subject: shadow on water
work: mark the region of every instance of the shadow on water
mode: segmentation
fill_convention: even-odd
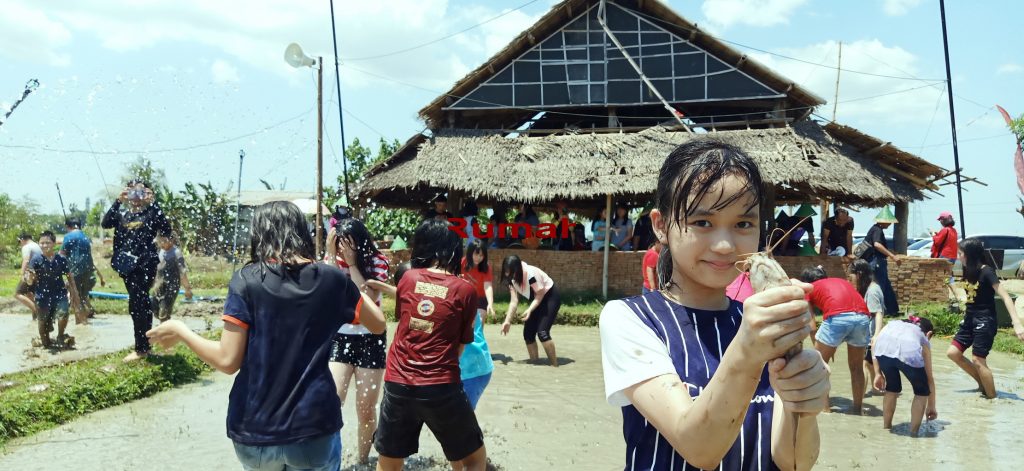
[[[415,455],[406,459],[402,470],[417,471],[444,470],[451,469],[449,461],[432,456]],[[372,471],[376,469],[378,458],[374,456],[369,458],[368,462],[364,464],[355,464],[341,467],[342,471]],[[495,464],[488,458],[486,469],[488,471],[501,471],[505,468]]]
[[[540,358],[536,360],[525,359],[514,362],[516,363],[538,366],[551,366],[547,358]],[[574,359],[562,357],[558,357],[557,360],[558,366],[564,366],[570,364],[575,363]]]
[[[923,422],[916,437],[910,434],[910,423],[906,422],[894,424],[889,433],[896,435],[913,438],[937,438],[940,432],[944,430],[951,422],[939,419],[930,421]]]
[[[501,363],[503,365],[507,365],[515,361],[512,357],[502,354],[492,354],[491,356],[493,361],[497,363]]]

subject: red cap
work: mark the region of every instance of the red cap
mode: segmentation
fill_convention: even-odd
[[[938,220],[940,220],[953,217],[952,213],[948,211],[941,211],[939,215]]]

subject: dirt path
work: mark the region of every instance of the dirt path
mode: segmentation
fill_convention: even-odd
[[[498,363],[491,383],[477,410],[492,461],[504,469],[571,469],[604,470],[621,469],[624,458],[620,413],[603,400],[598,329],[559,326],[553,331],[564,365],[559,369],[522,363],[525,351],[517,328],[509,337],[499,337],[496,326],[487,326],[486,333]],[[833,364],[833,412],[819,418],[823,435],[819,469],[849,469],[872,466],[878,469],[1000,469],[1011,465],[1024,445],[1015,430],[1024,419],[1024,365],[998,352],[990,357],[1001,397],[989,402],[970,390],[974,383],[943,356],[949,342],[936,339],[939,420],[926,424],[926,437],[913,439],[906,436],[909,407],[908,397],[900,400],[893,433],[881,430],[880,395],[865,400],[867,416],[852,416],[840,413],[849,403],[849,374],[844,363]],[[229,440],[223,436],[227,397],[232,378],[214,373],[205,381],[127,405],[94,413],[65,426],[13,443],[0,459],[0,469],[158,470],[239,469]],[[410,469],[446,469],[440,449],[428,431],[421,438],[421,456]],[[355,440],[354,413],[351,403],[343,410],[347,423],[342,432],[346,458],[344,469],[361,469],[352,467]],[[843,362],[846,354],[841,350],[836,358]]]

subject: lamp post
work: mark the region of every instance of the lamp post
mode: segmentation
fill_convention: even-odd
[[[232,251],[233,271],[237,265],[237,260],[238,256],[237,252],[238,232],[240,216],[240,208],[241,186],[242,170],[245,154],[244,150],[239,150],[239,173],[237,185],[238,184],[236,204],[236,217],[234,227],[234,231]]]
[[[323,230],[322,223],[323,217],[322,204],[323,192],[322,172],[323,142],[323,134],[322,65],[322,56],[315,59],[305,55],[300,46],[292,42],[286,49],[284,56],[285,61],[290,65],[296,68],[303,67],[316,67],[318,72],[317,87],[317,108],[318,112],[317,147],[317,170],[316,175],[317,183],[316,204],[315,237],[316,255],[318,259],[322,256],[322,244]]]

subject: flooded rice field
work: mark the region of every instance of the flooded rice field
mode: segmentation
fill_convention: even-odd
[[[516,326],[508,337],[498,335],[498,326],[487,326],[486,332],[496,364],[494,376],[476,411],[484,431],[489,456],[497,469],[572,469],[605,470],[621,469],[625,454],[619,411],[604,402],[598,332],[597,328],[557,326],[553,331],[562,365],[559,369],[524,362],[525,349]],[[939,419],[923,425],[923,438],[908,437],[909,397],[900,399],[892,433],[881,428],[881,395],[866,398],[863,417],[843,413],[849,404],[850,383],[843,350],[837,354],[838,362],[833,364],[832,412],[819,417],[823,440],[818,469],[851,469],[858,468],[932,470],[1005,469],[1015,461],[1024,441],[1016,431],[1024,418],[1024,367],[1018,360],[996,352],[989,358],[1000,394],[996,400],[983,400],[974,389],[975,383],[943,356],[949,341],[935,339]],[[53,469],[96,470],[160,469],[164,470],[239,469],[231,444],[224,434],[227,397],[233,378],[214,372],[203,381],[129,404],[91,414],[64,426],[10,443],[0,458],[0,469],[36,470]],[[420,455],[409,461],[406,469],[449,469],[436,442],[426,429],[421,438]],[[346,424],[342,432],[346,470],[373,469],[354,465],[355,415],[351,402],[344,409]],[[112,334],[131,342],[127,323],[111,330]],[[127,316],[115,317],[110,324],[129,321]],[[17,319],[28,329],[27,318]]]

